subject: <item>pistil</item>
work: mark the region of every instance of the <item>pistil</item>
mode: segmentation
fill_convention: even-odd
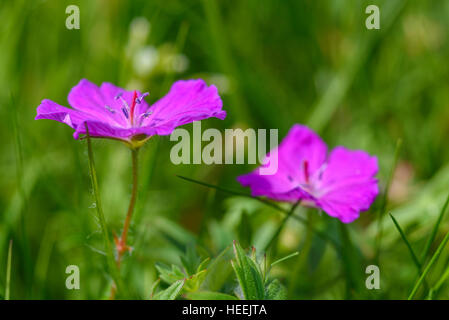
[[[306,184],[307,183],[309,183],[309,169],[308,162],[306,159],[303,163],[304,176]]]
[[[134,113],[137,97],[137,91],[133,91],[132,104],[131,102],[130,113],[130,121],[132,127],[134,124]]]

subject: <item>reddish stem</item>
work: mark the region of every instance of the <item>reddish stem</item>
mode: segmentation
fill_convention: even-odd
[[[131,198],[126,216],[122,233],[120,237],[114,236],[115,243],[117,252],[117,260],[116,258],[117,267],[120,268],[121,260],[125,252],[131,248],[127,244],[127,238],[128,232],[130,225],[132,216],[134,209],[137,196],[138,182],[138,149],[132,149],[132,168],[133,184],[132,189]],[[114,299],[116,290],[115,285],[111,289],[111,294],[110,299]]]

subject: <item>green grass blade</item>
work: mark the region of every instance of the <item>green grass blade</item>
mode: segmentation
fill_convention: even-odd
[[[299,252],[297,251],[284,257],[279,259],[272,263],[271,262],[271,266],[273,266],[284,261],[293,257],[299,255]]]
[[[437,282],[430,290],[428,295],[428,299],[430,300],[435,298],[438,292],[442,286],[447,280],[449,277],[449,266],[445,271],[441,277]]]
[[[380,209],[378,212],[377,220],[378,224],[378,229],[376,239],[376,254],[375,256],[376,264],[379,264],[379,258],[380,254],[383,231],[382,224],[383,220],[383,216],[386,211],[388,202],[387,200],[389,191],[392,181],[394,173],[396,169],[402,144],[402,140],[398,139],[396,144],[394,156],[392,166],[391,166],[387,182]]]
[[[441,254],[445,246],[449,240],[449,232],[447,232],[447,233],[429,262],[423,272],[419,278],[416,282],[408,298],[408,300],[412,300],[416,294],[420,286],[423,282],[424,280],[431,268],[435,263]]]
[[[94,195],[96,203],[96,209],[101,227],[104,241],[105,245],[105,249],[108,266],[116,286],[119,294],[123,293],[123,285],[121,281],[119,272],[114,258],[114,254],[111,243],[102,207],[98,184],[93,153],[92,147],[87,125],[86,126],[86,132],[88,153],[90,174],[91,178],[92,186],[94,191]]]
[[[13,242],[11,239],[9,243],[8,254],[7,262],[6,277],[6,281],[5,296],[5,300],[10,300],[10,282],[11,276],[12,256],[12,248]]]
[[[421,270],[422,266],[417,257],[414,251],[405,234],[397,221],[391,213],[389,213],[389,215],[391,218],[401,236],[401,237],[405,243],[415,264],[418,269],[419,272],[421,272]]]
[[[433,228],[430,236],[426,244],[421,258],[421,262],[424,263],[429,253],[432,244],[437,234],[439,227],[447,209],[449,202],[449,193],[448,195],[439,215],[439,216]]]

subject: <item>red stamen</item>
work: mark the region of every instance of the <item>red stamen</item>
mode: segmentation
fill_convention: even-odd
[[[308,162],[306,159],[303,164],[304,164],[303,171],[304,169],[304,173],[305,181],[307,184],[309,181],[309,173]]]
[[[132,125],[134,123],[133,118],[134,120],[134,111],[136,103],[137,95],[137,91],[134,91],[133,94],[132,103],[130,109],[130,120]]]

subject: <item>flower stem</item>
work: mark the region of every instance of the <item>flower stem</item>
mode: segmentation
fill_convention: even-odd
[[[117,266],[120,266],[121,259],[123,255],[129,248],[127,245],[127,238],[128,232],[130,225],[132,216],[134,209],[137,196],[138,184],[138,149],[132,149],[132,177],[133,181],[131,197],[122,233],[119,239],[116,240],[117,252],[118,253],[117,258]]]
[[[121,236],[118,239],[114,234],[114,239],[117,251],[116,264],[117,269],[120,269],[121,260],[125,252],[131,248],[127,244],[127,238],[128,232],[130,225],[132,216],[134,209],[137,196],[138,184],[138,148],[131,149],[132,155],[132,176],[133,181],[131,197]],[[113,300],[115,297],[116,291],[116,287],[112,285],[111,289],[110,298],[108,299]]]
[[[96,174],[94,158],[92,148],[91,141],[87,124],[84,126],[86,127],[87,147],[88,151],[89,167],[93,191],[94,191],[95,200],[98,217],[102,231],[105,245],[105,250],[108,266],[114,281],[113,287],[119,291],[123,289],[123,285],[121,281],[118,269],[114,262],[114,257],[112,247],[107,228],[106,222],[102,208],[97,178]]]

